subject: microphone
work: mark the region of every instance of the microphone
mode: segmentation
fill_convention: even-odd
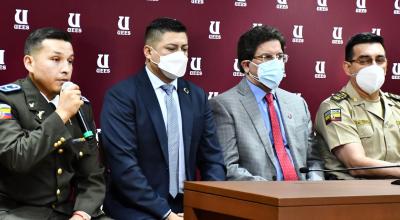
[[[374,166],[358,167],[339,169],[310,169],[307,167],[303,167],[299,169],[300,173],[304,173],[315,172],[315,171],[320,172],[344,172],[354,170],[364,170],[379,169],[392,168],[396,168],[400,167],[400,165],[390,165],[386,166]],[[400,185],[400,179],[394,181],[392,181],[391,184],[396,185]]]
[[[79,108],[79,109],[76,116],[77,119],[81,129],[83,133],[83,136],[85,140],[91,140],[94,136],[93,132],[89,129],[86,123],[83,111]],[[63,84],[61,90],[62,91],[74,85],[74,83],[68,81],[64,83]]]

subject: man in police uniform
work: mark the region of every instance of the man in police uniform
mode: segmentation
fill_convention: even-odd
[[[75,220],[84,219],[97,219],[104,214],[100,208],[104,198],[105,190],[103,171],[98,159],[98,147],[95,139],[85,140],[75,115],[80,107],[87,117],[90,130],[94,130],[91,107],[87,100],[82,101],[78,85],[73,85],[61,91],[61,86],[71,78],[74,55],[70,35],[66,32],[51,28],[41,28],[30,34],[25,43],[25,49],[24,64],[29,73],[28,77],[0,87],[0,219],[71,219]]]
[[[316,119],[316,130],[325,140],[330,149],[323,149],[326,168],[330,169],[362,167],[367,166],[390,166],[400,163],[400,96],[382,92],[380,88],[384,82],[387,66],[387,60],[384,45],[383,37],[370,33],[361,33],[352,37],[346,45],[345,60],[343,64],[344,72],[351,78],[346,86],[339,92],[322,102],[319,108]],[[326,178],[331,179],[372,178],[381,178],[400,177],[400,168],[387,168],[385,169],[374,169],[354,171],[343,173],[336,172]]]

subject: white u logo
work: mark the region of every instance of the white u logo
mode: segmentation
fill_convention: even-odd
[[[26,25],[28,24],[27,20],[27,16],[28,10],[26,10],[16,9],[15,17],[15,21],[17,24],[21,24]]]
[[[69,13],[68,23],[70,27],[75,28],[79,28],[80,26],[80,14],[76,13]]]
[[[109,68],[109,64],[108,62],[109,58],[109,54],[98,54],[97,65],[100,68],[107,69]]]
[[[220,34],[220,22],[218,21],[210,21],[210,23],[209,30],[211,34],[218,35]]]
[[[119,16],[118,24],[118,28],[121,30],[129,30],[129,21],[130,17]]]

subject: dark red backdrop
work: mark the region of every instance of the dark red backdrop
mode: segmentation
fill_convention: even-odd
[[[236,56],[236,44],[240,35],[256,23],[268,24],[279,28],[285,35],[287,42],[287,52],[290,57],[286,67],[287,76],[280,87],[300,94],[307,100],[313,115],[322,100],[342,87],[347,79],[341,68],[344,52],[344,45],[350,36],[358,32],[377,30],[385,38],[389,62],[384,90],[399,94],[400,62],[400,48],[399,35],[400,13],[399,0],[246,0],[126,0],[110,1],[106,0],[86,1],[71,0],[67,1],[41,0],[36,1],[18,0],[2,0],[0,10],[0,84],[5,84],[27,75],[22,62],[24,41],[31,30],[41,27],[50,26],[72,31],[76,60],[74,67],[73,81],[79,84],[85,96],[89,98],[93,104],[97,122],[101,109],[103,96],[107,88],[143,67],[144,59],[142,54],[144,29],[149,22],[160,15],[180,19],[189,28],[189,63],[186,77],[205,89],[212,96],[222,92],[235,85],[241,79],[234,67]]]

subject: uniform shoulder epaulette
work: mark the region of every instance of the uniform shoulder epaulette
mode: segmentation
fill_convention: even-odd
[[[82,96],[81,95],[81,100],[87,103],[91,103],[90,102],[86,97]]]
[[[350,96],[345,92],[342,91],[338,92],[332,95],[330,99],[337,102],[340,102],[344,100],[349,98]]]
[[[17,84],[11,83],[12,84],[8,84],[0,86],[0,91],[5,93],[9,93],[17,91],[20,91],[21,90],[21,86]]]
[[[395,94],[391,93],[385,93],[385,94],[387,97],[396,101],[400,101],[400,95]]]

